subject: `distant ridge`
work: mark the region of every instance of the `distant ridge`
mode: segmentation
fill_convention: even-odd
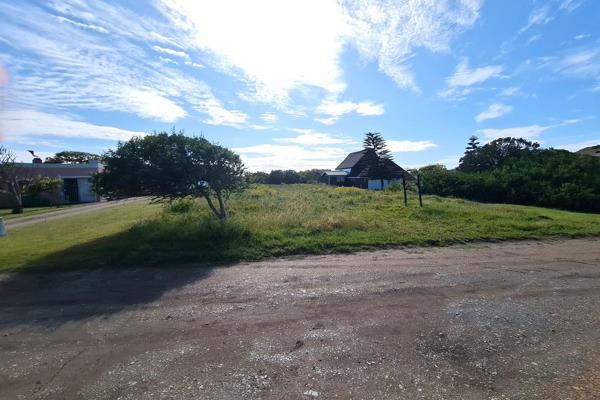
[[[600,144],[584,148],[577,151],[576,150],[576,154],[588,155],[591,156],[600,157]]]

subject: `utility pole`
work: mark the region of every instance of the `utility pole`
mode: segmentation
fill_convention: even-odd
[[[406,176],[403,174],[402,182],[403,186],[404,201],[404,205],[407,206],[407,199],[406,182]]]
[[[420,207],[423,207],[422,199],[421,184],[421,180],[420,173],[417,172],[417,183],[418,193],[419,203]]]

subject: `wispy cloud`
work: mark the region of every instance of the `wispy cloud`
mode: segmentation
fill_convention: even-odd
[[[595,140],[591,140],[573,143],[555,146],[555,148],[560,149],[569,150],[567,151],[575,152],[584,148],[593,146],[600,145],[600,135],[597,136],[599,137]]]
[[[11,108],[44,109],[91,109],[132,113],[141,117],[166,122],[174,122],[190,114],[191,109],[206,114],[205,122],[240,127],[249,118],[243,112],[226,108],[205,83],[154,58],[148,51],[148,42],[155,42],[154,51],[185,59],[183,51],[171,49],[179,46],[154,29],[162,25],[157,22],[152,23],[119,6],[98,2],[77,1],[49,5],[69,19],[76,18],[84,23],[110,27],[111,41],[107,44],[105,36],[94,30],[71,23],[56,25],[45,10],[24,4],[3,6],[0,10],[0,18],[7,22],[0,25],[0,35],[11,38],[10,45],[21,54],[18,58],[11,58],[9,63],[13,79],[8,89],[10,94]]]
[[[357,142],[352,139],[326,133],[315,131],[311,129],[292,128],[290,130],[301,134],[294,137],[280,138],[276,138],[273,140],[277,142],[313,146],[319,146],[335,144],[356,144]]]
[[[490,79],[496,78],[500,78],[504,69],[501,65],[492,65],[474,68],[473,69],[469,68],[468,61],[467,59],[463,59],[458,65],[453,75],[452,75],[446,79],[447,85],[447,89],[439,94],[441,97],[452,98],[460,98],[465,96],[473,90],[473,86],[480,84]]]
[[[557,124],[543,126],[536,124],[527,126],[506,128],[496,129],[498,128],[492,128],[480,129],[476,131],[476,135],[484,138],[488,140],[492,140],[505,137],[522,138],[530,140],[535,140],[544,132],[548,130],[564,126],[575,124],[581,122],[577,119],[569,119]]]
[[[527,23],[518,33],[522,33],[537,25],[544,25],[554,20],[560,12],[564,12],[571,13],[582,5],[586,0],[563,0],[561,1],[555,1],[547,2],[535,7],[529,15]]]
[[[346,1],[348,12],[351,17],[355,45],[362,56],[369,60],[376,60],[380,70],[391,77],[398,86],[409,89],[416,93],[420,92],[414,73],[409,62],[415,49],[422,48],[434,52],[448,52],[452,40],[461,33],[472,26],[479,17],[481,1],[477,0],[450,2],[433,1],[427,0],[382,2],[369,0],[367,1]]]
[[[318,114],[326,116],[324,117],[320,117],[316,119],[317,121],[327,125],[331,125],[338,121],[343,115],[350,113],[355,113],[362,116],[376,116],[383,115],[385,111],[384,105],[368,101],[359,102],[345,101],[340,102],[335,99],[327,99],[318,106],[315,111]]]
[[[481,122],[487,120],[498,118],[502,116],[511,112],[513,108],[512,106],[506,105],[502,103],[492,103],[487,109],[483,111],[475,117],[476,122]]]
[[[506,88],[501,91],[500,90],[500,95],[505,97],[509,97],[516,96],[520,94],[521,94],[521,88],[517,86],[512,86]]]
[[[273,112],[266,112],[261,115],[261,120],[267,123],[272,124],[277,122],[278,120],[277,114],[276,114]]]
[[[297,145],[285,145],[262,144],[254,146],[240,147],[232,149],[236,152],[240,154],[244,162],[249,169],[253,171],[269,171],[275,169],[291,169],[300,170],[314,168],[330,169],[335,167],[347,153],[346,149],[335,147],[314,147],[308,148]]]
[[[389,150],[393,152],[415,152],[424,151],[438,146],[430,140],[418,141],[410,141],[388,140],[387,142]]]
[[[31,141],[31,137],[46,138],[37,140],[48,140],[47,136],[53,136],[67,138],[77,138],[111,140],[127,140],[134,136],[145,136],[144,132],[127,130],[114,127],[97,125],[74,119],[70,116],[64,115],[51,114],[32,110],[13,110],[0,112],[0,131],[4,133],[7,140],[17,141],[26,139]]]

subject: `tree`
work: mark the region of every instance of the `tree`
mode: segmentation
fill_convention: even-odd
[[[256,172],[250,172],[246,174],[246,182],[249,184],[264,184],[268,183],[269,174],[265,172],[258,171]]]
[[[391,179],[392,172],[390,169],[391,154],[383,137],[380,133],[367,132],[363,141],[363,147],[365,151],[364,159],[368,170],[369,178],[380,179],[381,183],[381,187],[383,190],[384,179]]]
[[[79,163],[83,163],[87,162],[91,160],[100,160],[101,158],[99,155],[91,153],[76,151],[64,151],[57,153],[52,157],[47,157],[45,161],[47,163],[60,164],[64,163],[69,164]]]
[[[465,172],[477,172],[490,170],[495,168],[501,166],[504,161],[520,154],[531,153],[538,151],[540,147],[538,143],[532,142],[522,138],[515,138],[509,137],[503,138],[499,138],[482,146],[473,146],[473,136],[469,142],[465,154],[460,160],[457,170]]]
[[[163,132],[142,137],[135,137],[126,142],[120,142],[116,150],[108,151],[104,156],[105,170],[95,176],[95,185],[97,192],[110,198],[116,198],[142,195],[171,200],[188,197],[204,198],[215,217],[222,221],[227,219],[226,203],[232,193],[242,189],[245,185],[244,166],[239,156],[227,148],[214,144],[203,138],[185,136],[182,132]]]
[[[43,194],[46,194],[52,206],[58,206],[60,202],[60,194],[63,183],[62,179],[46,177],[42,177],[37,179],[30,184],[26,191],[27,195],[35,196],[39,196]]]
[[[14,154],[3,146],[0,146],[0,193],[7,195],[11,199],[12,205],[12,212],[15,214],[19,214],[23,213],[23,203],[22,199],[23,193],[27,188],[31,181],[22,176],[22,169],[18,163],[15,162],[16,158]]]

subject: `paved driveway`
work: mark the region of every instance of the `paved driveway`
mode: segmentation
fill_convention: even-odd
[[[591,239],[474,245],[454,247],[367,252],[348,255],[296,258],[241,264],[212,269],[192,267],[17,274],[0,276],[0,398],[5,399],[502,399],[599,399],[600,391],[600,241]]]

